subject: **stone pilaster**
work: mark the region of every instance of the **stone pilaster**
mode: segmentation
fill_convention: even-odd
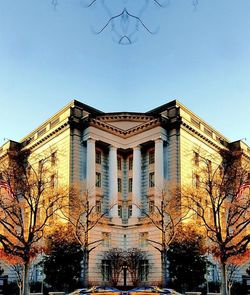
[[[138,217],[141,215],[140,208],[139,208],[141,205],[141,150],[140,146],[137,146],[133,148],[133,177],[132,196],[132,205],[133,203],[132,210],[132,217]]]
[[[109,203],[111,208],[110,212],[110,216],[113,217],[118,217],[118,193],[117,174],[117,148],[113,146],[110,146],[109,151]]]
[[[95,140],[91,138],[90,137],[87,141],[87,153],[86,172],[86,189],[87,189],[90,196],[93,196],[95,193],[96,176],[95,161],[96,154],[95,147]]]
[[[155,195],[159,197],[162,193],[162,191],[164,188],[164,165],[163,146],[163,140],[160,138],[159,138],[155,140]],[[157,201],[158,197],[156,200],[156,203],[158,203]]]

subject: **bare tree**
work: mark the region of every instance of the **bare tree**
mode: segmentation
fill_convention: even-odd
[[[149,265],[146,252],[141,250],[137,248],[133,248],[125,250],[118,248],[113,248],[106,252],[105,252],[103,257],[108,264],[109,268],[109,276],[110,276],[109,280],[112,285],[115,286],[117,285],[122,271],[125,266],[130,274],[133,285],[136,286],[142,281],[143,277],[146,278],[149,272]],[[102,268],[103,277],[106,270]]]
[[[142,270],[143,264],[143,262],[148,261],[147,257],[146,252],[141,250],[141,249],[136,248],[132,248],[130,249],[129,249],[125,252],[126,262],[127,267],[130,274],[133,285],[136,286],[141,282],[143,278],[142,276],[147,277],[149,272],[149,266],[148,262]]]
[[[29,163],[29,150],[23,151],[16,148],[8,152],[5,158],[1,159],[0,166],[0,173],[1,177],[0,186],[0,224],[1,228],[0,241],[3,248],[4,252],[20,259],[23,265],[23,287],[22,289],[23,295],[29,295],[29,275],[30,265],[35,256],[42,251],[43,247],[42,242],[46,229],[56,212],[59,212],[63,207],[68,196],[68,189],[55,187],[53,182],[54,180],[51,174],[51,160],[50,156],[43,158],[33,164]]]
[[[146,210],[141,209],[142,214],[144,214],[148,219],[143,221],[146,223],[148,221],[156,227],[160,231],[161,235],[161,241],[156,241],[151,239],[147,239],[150,245],[160,252],[161,256],[162,274],[162,284],[165,288],[168,280],[167,259],[167,253],[169,246],[174,239],[179,228],[184,220],[188,218],[188,212],[181,207],[181,201],[179,192],[178,188],[174,187],[170,184],[166,184],[164,188],[158,196],[161,199],[157,202],[153,201],[149,201],[149,208]]]
[[[198,226],[203,227],[210,242],[209,247],[212,254],[219,261],[221,268],[221,291],[223,295],[228,295],[226,269],[232,260],[239,256],[243,257],[248,250],[250,239],[250,220],[249,216],[250,200],[249,190],[250,184],[248,180],[249,172],[249,161],[241,151],[221,151],[221,158],[219,159],[210,155],[202,154],[198,154],[199,157],[195,173],[195,182],[193,187],[183,187],[181,192],[183,203],[187,208],[197,216]]]
[[[125,253],[122,249],[118,248],[113,248],[106,252],[105,252],[103,257],[109,264],[109,279],[110,283],[114,286],[117,286],[121,272],[122,272],[123,266],[125,262]],[[105,271],[102,266],[102,270],[103,276],[104,278],[105,272],[104,274]]]
[[[83,284],[85,287],[88,286],[88,279],[89,257],[90,253],[103,242],[103,238],[94,241],[90,241],[89,237],[90,233],[101,221],[109,212],[110,208],[106,210],[102,210],[99,206],[101,204],[91,204],[89,200],[90,198],[90,193],[91,189],[87,190],[86,188],[82,190],[75,187],[70,190],[70,201],[69,205],[68,210],[64,210],[62,218],[66,220],[71,228],[78,243],[82,246],[83,254]]]

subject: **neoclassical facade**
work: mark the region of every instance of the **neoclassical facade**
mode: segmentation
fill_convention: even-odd
[[[243,141],[231,142],[225,137],[180,103],[175,100],[145,113],[121,112],[117,113],[106,113],[74,100],[28,135],[18,143],[11,141],[4,144],[0,149],[0,156],[4,155],[11,147],[18,144],[24,149],[29,148],[35,156],[50,151],[56,158],[57,171],[56,176],[58,184],[85,186],[89,194],[89,203],[100,212],[109,212],[92,231],[89,236],[90,241],[102,240],[101,244],[90,253],[89,279],[91,283],[99,284],[106,280],[105,273],[101,273],[100,268],[105,269],[105,262],[103,258],[103,252],[114,247],[126,249],[136,247],[148,252],[148,261],[144,261],[144,267],[151,265],[149,273],[142,279],[156,285],[161,281],[161,271],[160,254],[147,240],[161,241],[161,232],[151,224],[143,221],[142,210],[149,211],[161,203],[161,193],[164,186],[169,183],[181,185],[194,182],[194,156],[199,150],[203,150],[210,154],[219,154],[220,149],[229,149],[233,147],[242,151],[246,158],[250,159],[250,149]]]

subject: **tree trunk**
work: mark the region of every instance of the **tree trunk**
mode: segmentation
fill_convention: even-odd
[[[162,267],[162,285],[163,287],[167,287],[168,278],[167,273],[167,250],[165,249],[163,249],[161,253]]]
[[[225,262],[221,262],[221,294],[224,295],[228,295],[227,284],[227,277],[226,266]]]
[[[30,266],[29,261],[25,261],[24,265],[23,276],[23,293],[21,294],[25,295],[29,295],[29,270]]]
[[[88,273],[89,259],[89,255],[88,250],[84,249],[83,254],[83,287],[88,287]]]

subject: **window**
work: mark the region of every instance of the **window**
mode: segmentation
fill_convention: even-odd
[[[52,188],[55,188],[56,184],[56,178],[55,174],[52,174],[50,180],[50,184]]]
[[[122,192],[122,182],[121,178],[118,178],[118,192]]]
[[[207,165],[208,173],[211,173],[212,171],[212,164],[211,160],[207,160]]]
[[[199,188],[200,184],[200,178],[198,174],[194,174],[193,177],[193,185],[195,188]]]
[[[96,213],[101,213],[102,209],[101,202],[102,201],[98,200],[96,202]]]
[[[155,155],[154,150],[150,150],[152,151],[149,151],[149,164],[153,164],[155,161]]]
[[[121,219],[122,217],[122,206],[120,205],[118,205],[118,215]]]
[[[141,260],[140,263],[140,270],[139,272],[140,276],[140,280],[143,281],[147,281],[148,279],[149,269],[149,265],[148,260]]]
[[[101,187],[101,173],[97,172],[96,173],[96,187]]]
[[[117,169],[120,170],[121,170],[122,164],[122,160],[119,156],[117,159]]]
[[[191,122],[198,128],[200,128],[200,122],[195,119],[191,117]]]
[[[131,178],[129,178],[128,191],[128,192],[132,192],[133,184],[133,179]]]
[[[54,166],[56,163],[57,153],[55,152],[54,151],[51,155],[51,166]]]
[[[129,170],[132,170],[133,168],[133,158],[131,157],[129,157]]]
[[[150,201],[149,202],[149,213],[153,213],[155,209],[154,201],[152,200]]]
[[[46,127],[42,129],[37,132],[37,136],[39,137],[46,133]]]
[[[198,153],[194,151],[193,154],[194,164],[197,166],[199,166],[199,154]]]
[[[211,137],[212,137],[213,134],[211,130],[205,127],[204,128],[204,132]]]
[[[149,175],[149,187],[154,187],[155,185],[155,176],[154,172],[150,172]]]
[[[58,118],[50,122],[50,128],[52,128],[58,124],[60,120],[60,118]]]
[[[110,242],[111,234],[106,232],[103,232],[102,235],[102,246],[106,247],[110,247]]]
[[[111,277],[111,261],[109,260],[102,260],[101,268],[102,276],[102,280],[105,282],[109,282]]]
[[[139,234],[139,239],[140,247],[146,247],[148,244],[148,232],[144,232]]]
[[[101,151],[98,151],[97,149],[96,154],[96,164],[101,164]]]
[[[129,205],[128,208],[128,217],[131,217],[132,215],[132,205]]]
[[[44,161],[42,160],[41,159],[38,163],[38,173],[42,173],[43,168],[44,164]]]

